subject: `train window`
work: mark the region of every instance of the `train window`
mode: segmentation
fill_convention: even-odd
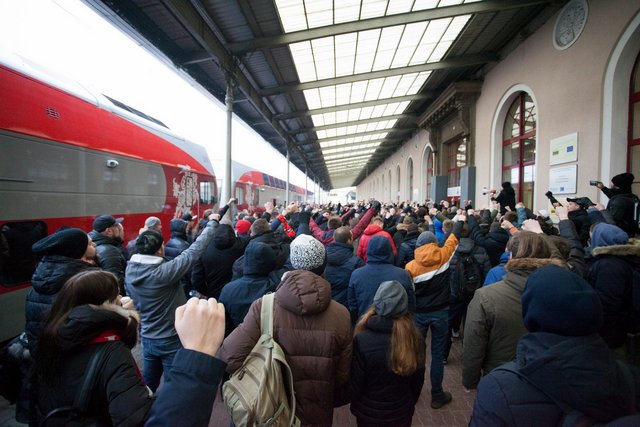
[[[30,281],[36,266],[38,260],[31,250],[31,246],[39,240],[47,236],[47,228],[45,223],[40,221],[27,221],[23,222],[6,223],[2,226],[0,237],[0,283],[5,287],[15,286]]]
[[[238,201],[238,204],[242,204],[246,203],[245,194],[245,189],[243,185],[241,184],[236,185],[235,197]]]
[[[215,197],[213,191],[213,183],[209,181],[200,181],[200,204],[215,204]]]

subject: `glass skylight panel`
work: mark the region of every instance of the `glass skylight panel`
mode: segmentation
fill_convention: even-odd
[[[326,0],[305,0],[305,5],[307,17],[307,23],[310,29],[311,28],[324,26],[333,24],[333,3]]]
[[[362,0],[360,19],[366,19],[376,17],[384,16],[386,11],[387,1],[389,0]]]
[[[349,33],[335,36],[335,46],[337,46],[335,66],[336,70],[336,76],[352,75],[353,73],[355,63],[357,44],[357,33]]]
[[[384,82],[380,91],[377,99],[382,99],[391,98],[402,76],[394,76],[390,77],[384,78]]]
[[[308,109],[317,109],[322,108],[321,98],[320,97],[320,91],[317,89],[310,89],[304,91],[304,95],[307,102]]]
[[[332,107],[336,105],[335,98],[336,97],[335,92],[335,86],[327,86],[319,88],[319,92],[322,108]]]
[[[383,28],[377,49],[376,57],[373,65],[372,70],[380,70],[389,69],[393,59],[405,26],[403,25]]]
[[[358,41],[355,65],[354,74],[363,73],[371,71],[375,57],[381,31],[380,29],[375,29],[358,32]]]
[[[413,4],[413,0],[389,0],[387,11],[387,15],[398,14],[403,13],[410,12]]]
[[[308,41],[302,41],[304,42],[294,43],[289,45],[299,78],[301,82],[313,81],[317,80],[315,63],[313,53],[312,44]]]
[[[325,160],[337,159],[338,158],[343,158],[346,156],[351,156],[355,153],[351,152],[348,152],[344,153],[327,156],[325,156]],[[359,155],[364,155],[369,154],[375,152],[375,149],[370,149],[368,150],[353,150]]]
[[[316,70],[317,78],[319,80],[331,78],[335,77],[334,37],[325,37],[323,38],[315,39],[311,41]]]
[[[339,23],[355,21],[359,19],[360,9],[360,4],[361,0],[340,0],[339,5],[335,8],[334,13],[334,23]]]
[[[458,5],[463,3],[463,0],[441,0],[439,4],[438,3],[438,7],[443,7],[447,6]]]
[[[432,72],[430,71],[426,71],[428,72],[421,72],[416,79],[407,93],[409,94],[413,94],[418,93],[420,89],[423,85]]]
[[[368,84],[367,80],[363,81],[360,81],[352,83],[351,90],[351,96],[350,103],[355,103],[364,101],[364,98]]]
[[[308,29],[307,25],[304,6],[304,2],[301,0],[276,0],[276,5],[284,31],[290,32]]]
[[[439,0],[416,0],[414,4],[413,11],[423,10],[436,8],[438,5]]]

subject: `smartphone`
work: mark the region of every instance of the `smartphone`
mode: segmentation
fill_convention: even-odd
[[[590,180],[590,186],[597,186],[599,183],[599,181],[595,180]]]

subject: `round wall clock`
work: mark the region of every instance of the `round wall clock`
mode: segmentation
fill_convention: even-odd
[[[553,33],[553,42],[555,49],[562,50],[569,48],[579,37],[587,21],[588,9],[588,5],[586,0],[570,0],[563,8],[560,12],[556,20]]]

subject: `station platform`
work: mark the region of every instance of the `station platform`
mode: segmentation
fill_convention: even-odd
[[[454,340],[448,362],[445,369],[444,389],[452,393],[454,401],[440,409],[436,410],[430,407],[430,390],[429,371],[428,367],[430,363],[430,337],[427,336],[427,369],[425,383],[413,417],[412,427],[462,427],[468,425],[476,392],[466,393],[461,385],[462,351],[460,339]],[[215,401],[209,427],[226,427],[230,425],[230,418],[218,392]],[[0,397],[0,426],[13,427],[21,427],[27,425],[16,422],[14,416],[15,406],[10,406],[7,401]],[[356,420],[349,411],[349,405],[334,409],[333,427],[356,427]],[[138,344],[133,351],[134,355],[141,368],[140,346]]]

